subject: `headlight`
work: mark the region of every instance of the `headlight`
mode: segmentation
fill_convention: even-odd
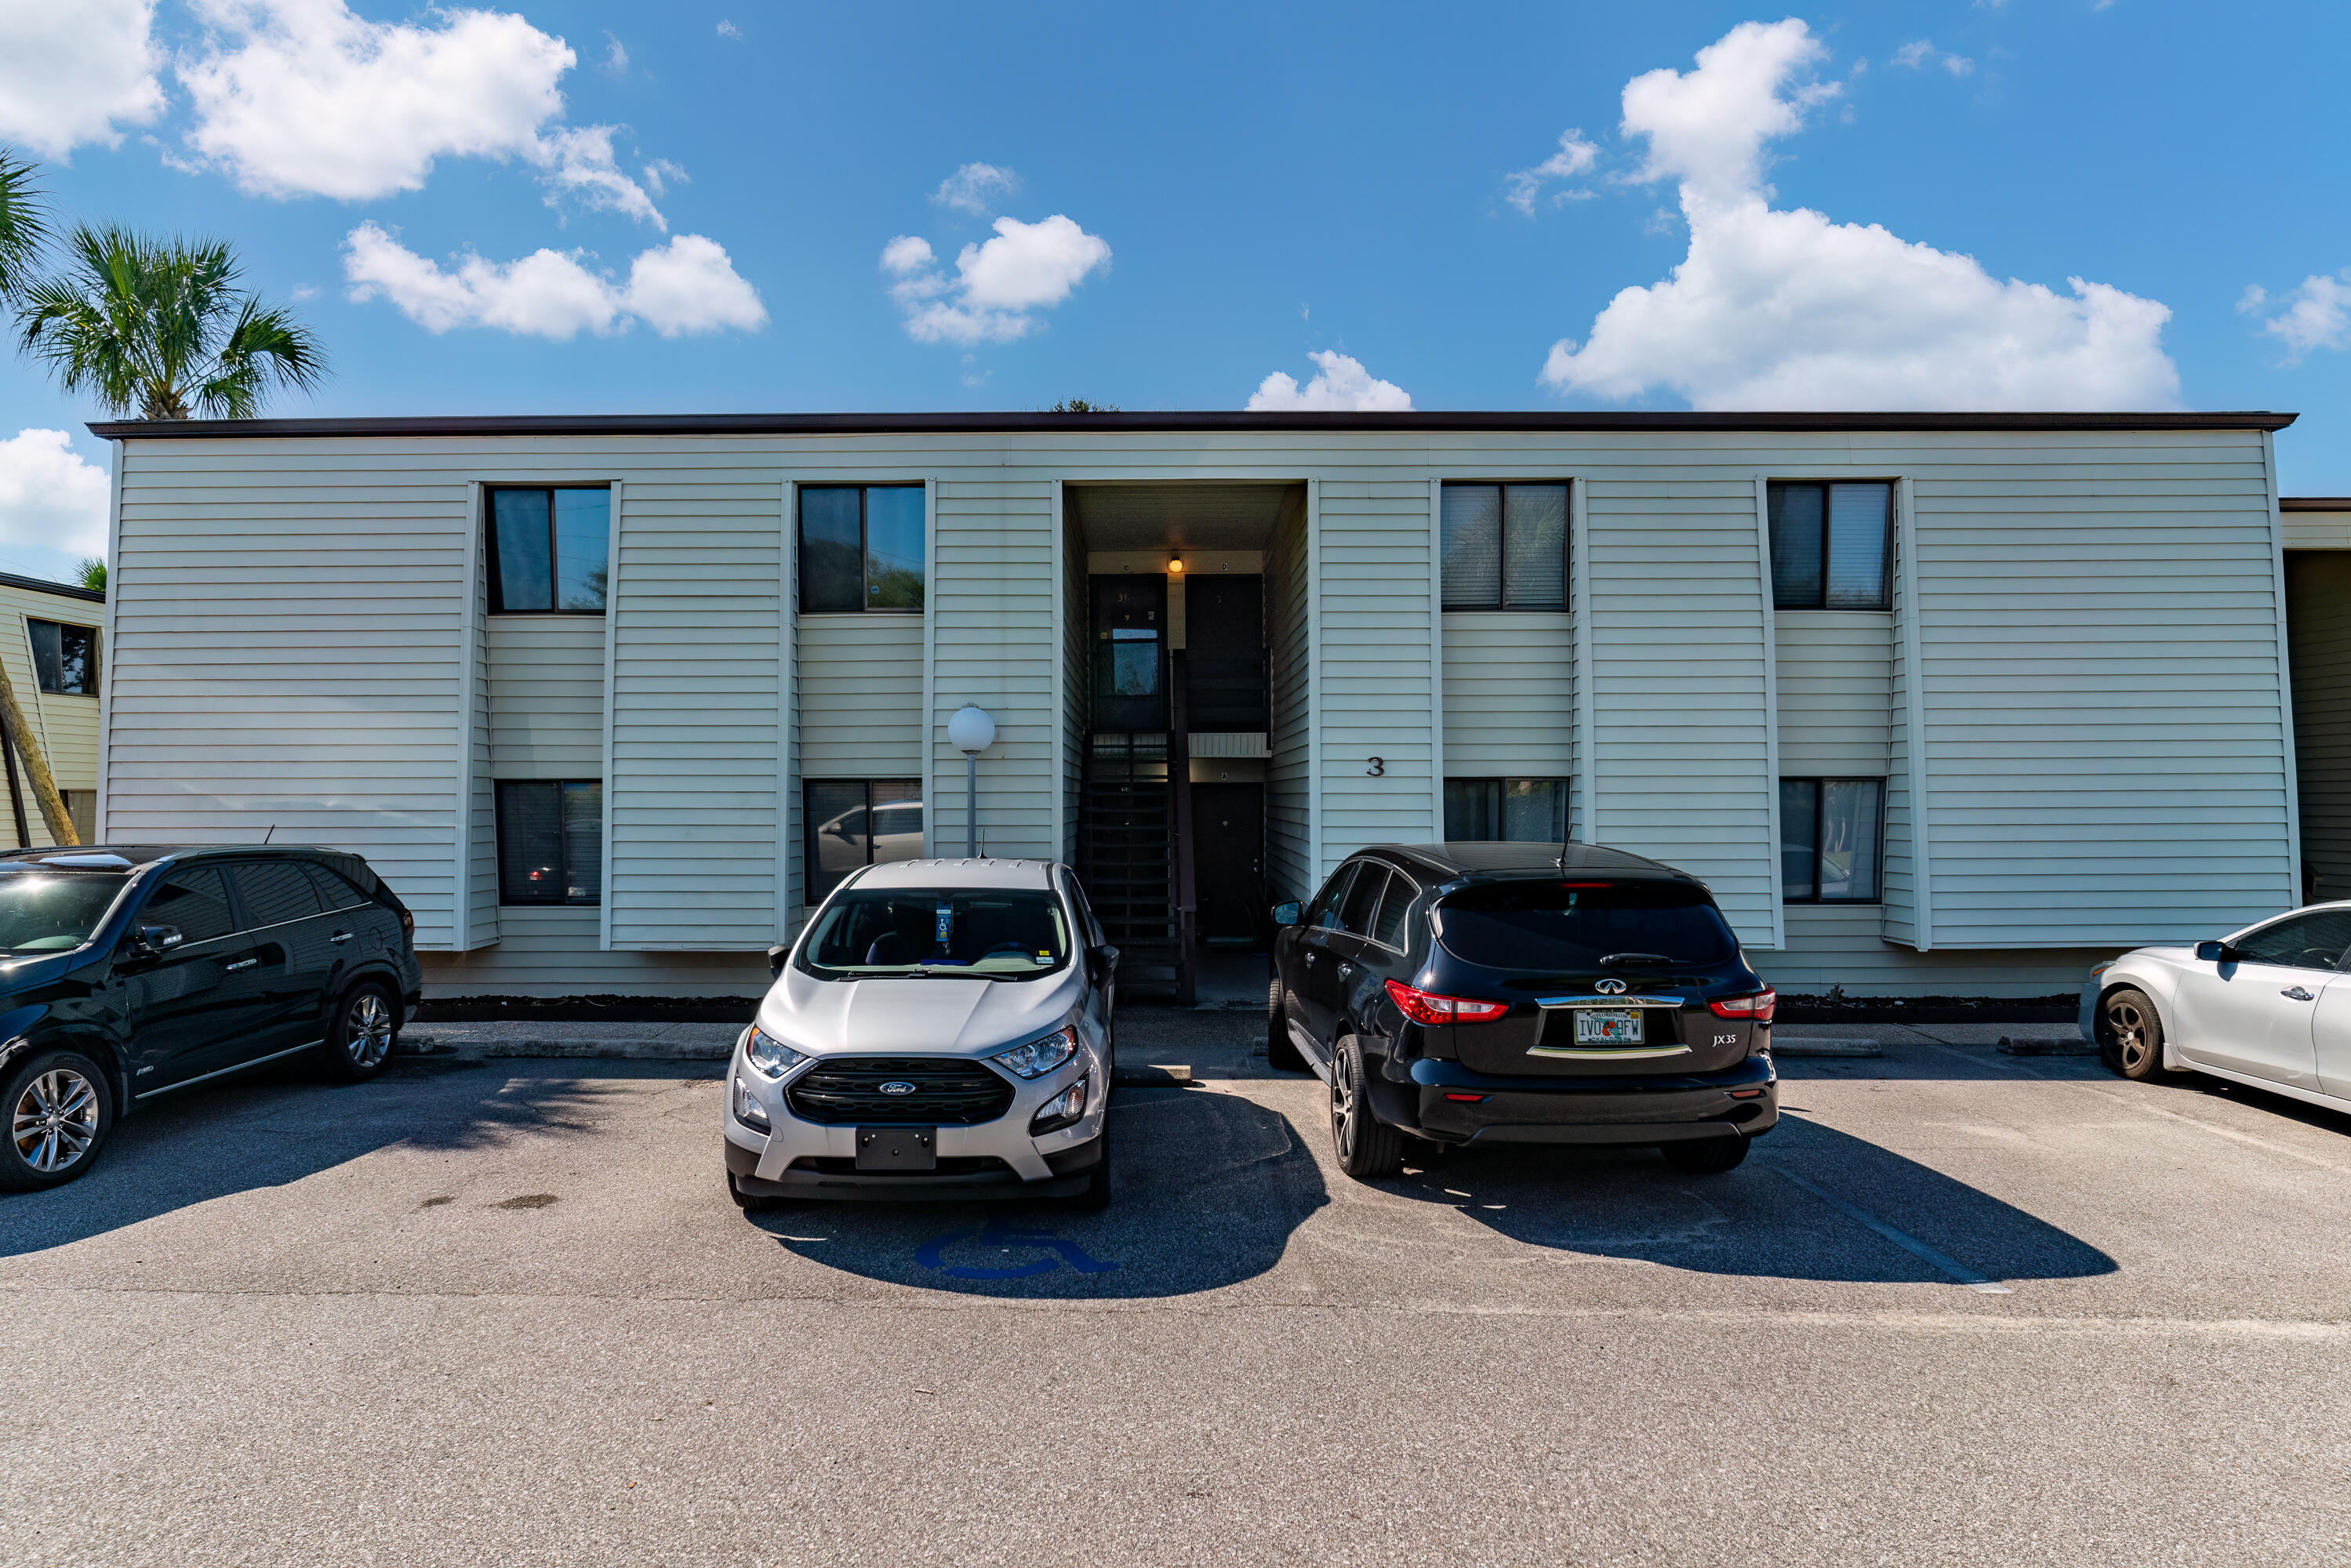
[[[743,1046],[746,1062],[755,1070],[771,1079],[778,1078],[807,1058],[754,1026],[748,1032]]]
[[[747,1125],[763,1131],[770,1131],[771,1124],[753,1085],[739,1075],[734,1081],[734,1109],[737,1119]]]
[[[995,1054],[992,1059],[1023,1080],[1033,1080],[1068,1062],[1078,1051],[1078,1039],[1073,1028],[1066,1027],[1048,1036]]]

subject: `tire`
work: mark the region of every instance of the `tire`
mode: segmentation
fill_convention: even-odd
[[[1335,1057],[1330,1089],[1333,1145],[1342,1171],[1358,1179],[1397,1175],[1403,1167],[1406,1136],[1379,1120],[1371,1108],[1364,1061],[1360,1044],[1352,1035],[1342,1040]]]
[[[730,1170],[726,1175],[726,1187],[729,1197],[737,1207],[747,1213],[770,1211],[781,1206],[781,1200],[769,1197],[749,1195],[742,1191],[738,1185],[737,1176]]]
[[[368,1081],[382,1073],[395,1047],[401,1018],[399,1004],[381,981],[364,980],[351,987],[335,1003],[320,1059],[326,1075],[334,1082],[350,1083]]]
[[[1743,1135],[1726,1138],[1719,1137],[1665,1145],[1660,1149],[1666,1160],[1678,1171],[1693,1175],[1716,1175],[1729,1172],[1742,1164],[1749,1152],[1750,1140]]]
[[[2159,1013],[2143,991],[2131,988],[2119,988],[2100,999],[2095,1023],[2100,1057],[2109,1070],[2126,1080],[2143,1082],[2165,1081],[2171,1075],[2163,1068],[2163,1028]]]
[[[1079,1212],[1102,1212],[1110,1207],[1112,1193],[1113,1153],[1109,1124],[1105,1117],[1102,1134],[1102,1157],[1091,1169],[1087,1185],[1083,1190],[1065,1200],[1069,1209]]]
[[[1278,977],[1270,983],[1268,1015],[1267,1058],[1270,1068],[1276,1071],[1295,1072],[1307,1071],[1307,1062],[1289,1036],[1286,1007],[1283,1000],[1281,983]]]
[[[104,1070],[89,1056],[68,1049],[34,1050],[0,1077],[0,1111],[7,1117],[7,1134],[0,1145],[0,1190],[26,1191],[56,1186],[80,1177],[96,1163],[114,1122],[111,1085]]]

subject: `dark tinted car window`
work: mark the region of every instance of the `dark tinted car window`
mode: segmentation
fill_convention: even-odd
[[[1412,902],[1417,895],[1417,889],[1403,876],[1391,873],[1387,890],[1382,901],[1372,932],[1373,939],[1390,947],[1401,949],[1405,946],[1405,918]]]
[[[0,949],[10,953],[68,951],[91,939],[122,888],[127,878],[111,873],[66,873],[28,866],[23,862],[0,862]]]
[[[274,925],[314,916],[322,912],[319,895],[299,862],[285,862],[236,863],[231,870],[249,927]]]
[[[2346,948],[2351,948],[2351,910],[2325,910],[2280,921],[2242,939],[2237,946],[2258,961],[2289,967],[2320,969],[2335,969]]]
[[[1474,886],[1448,895],[1435,908],[1441,942],[1447,950],[1468,961],[1499,967],[1547,970],[1589,968],[1612,955],[1653,955],[1675,964],[1711,966],[1730,960],[1738,948],[1733,936],[1704,891],[1685,883],[1643,882],[1593,883],[1532,880]]]
[[[1326,882],[1308,910],[1304,925],[1333,929],[1339,928],[1339,907],[1357,868],[1354,863],[1343,865]]]
[[[306,862],[297,862],[311,883],[323,908],[330,912],[357,905],[368,902],[367,897],[338,874],[321,866]]]
[[[1360,935],[1369,935],[1381,891],[1389,879],[1389,873],[1382,867],[1365,863],[1360,866],[1342,908],[1342,924],[1346,930]]]
[[[225,883],[217,869],[197,865],[174,872],[155,890],[138,917],[141,924],[176,926],[186,943],[193,944],[228,935],[235,929]]]

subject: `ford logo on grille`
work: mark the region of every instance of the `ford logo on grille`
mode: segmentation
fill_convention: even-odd
[[[1599,993],[1611,996],[1624,995],[1627,988],[1627,984],[1625,980],[1612,977],[1597,981],[1594,988]],[[890,1092],[890,1086],[884,1085],[884,1092]]]
[[[892,1081],[883,1082],[878,1085],[878,1092],[886,1095],[904,1095],[915,1092],[917,1085],[910,1082],[901,1081]]]

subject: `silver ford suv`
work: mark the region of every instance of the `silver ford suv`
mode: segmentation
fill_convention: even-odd
[[[1112,1022],[1116,950],[1106,945],[1070,868],[1040,860],[908,861],[866,867],[845,880],[820,906],[794,944],[770,950],[777,979],[732,1054],[723,1128],[729,1194],[746,1209],[795,1197],[1061,1197],[1094,1209],[1108,1203],[1111,1171],[1106,1113],[1113,1062]]]

